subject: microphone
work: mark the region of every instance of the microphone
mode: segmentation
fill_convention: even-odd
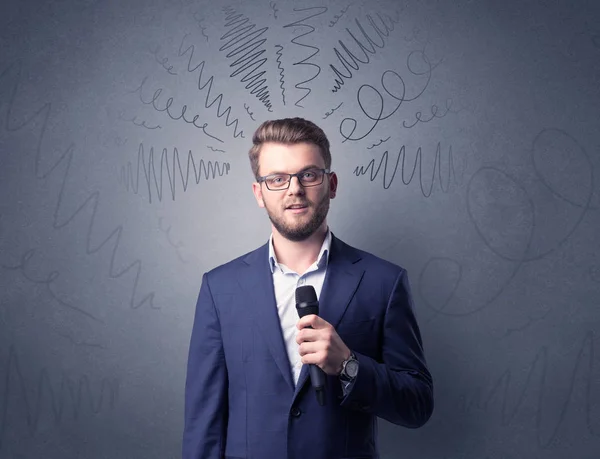
[[[319,304],[314,287],[310,285],[305,285],[296,288],[295,294],[296,306],[297,311],[300,318],[310,314],[318,315],[319,309]],[[314,364],[309,365],[311,384],[316,391],[316,395],[319,405],[324,406],[325,402],[324,396],[325,382],[325,374],[321,368]],[[309,326],[308,328],[313,328]]]

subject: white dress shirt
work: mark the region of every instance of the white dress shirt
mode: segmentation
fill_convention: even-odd
[[[319,299],[327,269],[331,242],[331,233],[328,227],[325,238],[316,261],[301,275],[278,262],[273,247],[273,238],[272,233],[269,240],[269,265],[271,269],[278,314],[294,381],[297,384],[302,365],[296,338],[298,330],[296,326],[299,318],[295,305],[295,291],[297,287],[305,285],[312,285],[316,291],[317,299]]]

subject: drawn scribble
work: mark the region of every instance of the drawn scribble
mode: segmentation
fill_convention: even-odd
[[[206,180],[212,179],[228,174],[230,169],[230,164],[226,162],[208,161],[200,160],[198,166],[191,150],[188,151],[186,168],[182,167],[178,149],[174,147],[170,156],[167,148],[163,148],[159,162],[159,171],[156,170],[154,155],[154,147],[150,147],[147,164],[146,162],[143,143],[139,143],[137,162],[135,166],[135,178],[132,164],[128,161],[127,166],[121,167],[119,178],[119,183],[124,184],[127,191],[131,189],[138,195],[142,170],[147,187],[149,204],[152,202],[152,186],[153,182],[159,202],[163,200],[163,186],[165,173],[172,199],[175,201],[177,177],[180,179],[183,192],[187,192],[190,176],[193,170],[195,184],[199,183],[202,177]],[[180,173],[176,176],[176,168]]]
[[[449,97],[446,101],[445,111],[439,112],[439,107],[435,104],[430,107],[431,111],[431,116],[427,118],[422,118],[422,112],[418,110],[415,114],[415,121],[411,124],[407,124],[407,122],[403,120],[403,128],[411,128],[415,126],[419,123],[426,123],[430,122],[434,119],[439,119],[445,117],[449,113],[456,113],[459,111],[452,111],[450,110],[454,101]]]
[[[214,76],[211,75],[206,82],[202,85],[202,78],[205,62],[204,60],[194,66],[192,65],[195,49],[194,45],[190,45],[184,50],[182,50],[184,42],[188,34],[185,34],[181,41],[178,53],[179,57],[185,56],[189,53],[187,68],[188,73],[192,73],[199,69],[198,78],[198,90],[202,90],[208,86],[206,93],[204,106],[209,109],[213,104],[217,103],[217,117],[220,118],[225,115],[225,125],[228,127],[232,125],[234,126],[234,138],[240,137],[245,138],[243,130],[237,131],[239,119],[235,118],[232,122],[228,119],[231,112],[231,106],[229,106],[221,113],[220,111],[223,94],[219,93],[210,103],[208,102],[210,97]]]
[[[381,85],[384,91],[393,99],[397,102],[396,106],[388,114],[383,115],[386,104],[382,95],[376,88],[368,84],[364,84],[360,86],[357,92],[357,100],[362,112],[368,119],[372,121],[372,126],[362,135],[352,137],[358,126],[357,120],[349,117],[344,119],[340,124],[339,132],[344,139],[342,143],[348,140],[356,141],[364,138],[371,133],[380,121],[389,118],[400,108],[403,103],[413,101],[419,98],[425,91],[430,83],[434,67],[425,54],[421,51],[412,51],[407,58],[407,68],[410,73],[418,77],[426,76],[426,80],[421,89],[412,96],[407,97],[406,92],[406,85],[403,78],[396,72],[392,70],[388,70],[384,71],[381,77]],[[427,66],[427,70],[422,72],[414,69],[411,60],[416,55],[420,55],[422,60]],[[374,104],[368,104],[376,97],[378,109],[378,113],[368,106]],[[388,88],[388,85],[393,88],[400,88],[399,93],[395,93]],[[349,133],[345,127],[349,124],[352,126]]]
[[[454,292],[442,305],[432,302],[421,292],[421,300],[435,313],[424,322],[429,323],[440,315],[456,317],[463,317],[477,313],[495,303],[512,282],[525,263],[534,262],[550,255],[563,246],[579,227],[590,209],[595,187],[594,168],[589,156],[584,147],[573,137],[563,130],[546,128],[540,131],[533,140],[531,151],[532,166],[537,178],[536,183],[545,188],[558,199],[580,210],[579,216],[569,221],[570,226],[559,239],[545,249],[533,250],[534,235],[539,231],[536,216],[539,212],[536,208],[535,202],[524,184],[502,169],[491,166],[482,166],[471,176],[467,184],[467,214],[477,234],[484,245],[500,259],[513,264],[506,278],[499,281],[498,287],[489,292],[486,299],[477,300],[473,306],[466,307],[461,300],[460,306],[463,310],[449,309]],[[512,253],[507,253],[508,244],[493,243],[491,235],[485,232],[475,213],[474,199],[482,194],[481,189],[474,189],[477,182],[488,184],[493,180],[499,183],[500,195],[511,201],[517,198],[521,201],[519,207],[515,206],[521,235],[511,234],[511,247],[517,246]],[[579,202],[565,196],[541,173],[536,156],[542,142],[552,145],[559,145],[566,140],[585,164],[580,169],[590,176],[587,181],[577,177],[577,184],[585,183],[585,195]],[[436,263],[427,263],[421,272],[418,284],[420,289],[424,283],[423,279]],[[506,225],[510,224],[509,216],[505,215],[502,222]],[[457,278],[453,292],[457,290],[462,279]],[[507,190],[513,190],[514,198],[507,194]],[[491,211],[490,205],[486,204],[486,214]],[[457,260],[453,262],[461,266]],[[494,232],[499,229],[494,227]]]
[[[269,4],[273,12],[273,15],[275,19],[278,19],[277,12],[279,11],[276,7],[276,3],[272,1],[271,0],[270,4]]]
[[[548,375],[548,370],[556,366],[549,363],[549,353],[548,346],[543,346],[538,350],[526,372],[526,379],[522,389],[518,388],[512,376],[518,372],[510,368],[506,369],[495,381],[491,381],[488,389],[479,388],[464,395],[460,399],[459,410],[464,413],[472,414],[477,411],[490,415],[489,411],[493,405],[499,405],[502,426],[509,426],[521,411],[529,417],[531,413],[529,404],[532,400],[536,403],[535,412],[535,423],[537,446],[544,448],[549,447],[557,438],[560,429],[565,422],[567,413],[578,413],[590,434],[596,437],[600,434],[595,428],[592,415],[593,400],[591,399],[593,379],[597,371],[598,360],[594,358],[596,337],[594,331],[587,331],[573,361],[573,370],[567,374],[569,382],[567,386],[568,393],[565,400],[558,400],[555,395],[549,395],[548,389],[555,379]],[[578,409],[571,409],[576,393],[576,381],[581,374],[585,375],[585,385],[579,393],[585,395],[585,400],[578,400]],[[542,423],[549,426],[548,417],[543,414],[552,406],[559,406],[559,416],[554,426],[544,429]],[[521,380],[523,371],[518,371]]]
[[[189,262],[183,258],[179,250],[184,247],[184,243],[180,241],[176,243],[171,240],[170,232],[172,228],[170,225],[167,229],[163,228],[162,222],[163,218],[161,216],[159,219],[159,227],[160,231],[164,233],[169,244],[174,248],[178,258],[182,263],[186,264]]]
[[[504,334],[503,339],[514,333],[523,331],[530,326],[536,322],[538,322],[548,316],[551,309],[547,309],[542,315],[537,317],[533,317],[529,316],[526,323],[518,327],[509,327]]]
[[[328,26],[330,27],[334,27],[342,16],[344,15],[352,4],[350,4],[345,7],[345,8],[341,10],[339,14],[334,15],[334,19],[329,22]]]
[[[221,9],[226,13],[226,20],[225,27],[229,30],[219,39],[228,41],[218,49],[222,51],[235,47],[225,57],[230,58],[240,55],[229,67],[238,68],[230,74],[232,78],[242,73],[241,83],[246,83],[245,89],[250,90],[250,94],[255,95],[268,110],[269,112],[273,112],[266,78],[263,78],[267,70],[257,71],[268,61],[266,57],[260,57],[267,52],[263,46],[267,38],[258,39],[267,31],[268,27],[254,30],[256,26],[253,22],[249,24],[249,19],[242,14],[236,14],[236,10],[231,7],[225,7]]]
[[[389,136],[385,139],[380,139],[380,141],[378,143],[374,144],[369,147],[367,147],[367,149],[371,149],[375,147],[380,145],[390,139],[390,136]]]
[[[0,450],[2,450],[4,434],[13,418],[9,418],[9,404],[19,400],[19,409],[23,413],[27,423],[28,432],[32,437],[37,433],[39,420],[47,417],[43,410],[49,408],[55,426],[60,425],[62,421],[68,418],[77,420],[83,415],[99,414],[104,411],[111,410],[115,407],[119,399],[120,381],[115,378],[103,378],[94,384],[86,374],[81,375],[78,380],[74,381],[63,372],[59,383],[55,386],[51,381],[57,379],[51,375],[55,372],[47,367],[43,367],[34,381],[27,381],[23,374],[19,357],[14,345],[10,345],[8,352],[8,360],[4,371],[5,379],[4,393],[0,400]]]
[[[345,80],[351,79],[353,76],[352,70],[358,71],[360,67],[359,63],[364,64],[368,64],[370,60],[369,54],[373,55],[377,52],[376,48],[383,49],[386,44],[384,38],[389,36],[390,32],[394,30],[395,26],[399,21],[399,17],[393,18],[386,14],[389,24],[386,23],[379,13],[377,15],[382,24],[383,30],[376,24],[370,15],[365,16],[379,38],[378,43],[364,30],[363,26],[359,20],[355,19],[356,24],[363,36],[367,44],[364,43],[357,38],[348,27],[346,31],[358,46],[362,52],[362,59],[356,56],[346,45],[342,40],[338,40],[340,46],[346,54],[345,57],[335,46],[333,50],[340,64],[346,71],[340,70],[332,64],[329,65],[334,74],[334,84],[331,92],[337,92],[345,84]]]
[[[36,254],[36,249],[29,249],[23,253],[19,262],[11,265],[3,264],[0,267],[6,270],[19,271],[26,280],[33,284],[45,286],[48,293],[60,306],[69,309],[100,323],[104,322],[91,313],[79,307],[73,305],[61,298],[56,294],[52,288],[52,284],[59,278],[61,274],[58,270],[54,270],[49,273],[46,278],[35,278],[30,272],[30,263]]]
[[[132,118],[126,118],[123,116],[123,112],[121,111],[118,116],[119,119],[127,122],[131,122],[135,125],[141,127],[151,130],[157,129],[161,129],[160,125],[153,126],[147,126],[145,120],[141,122],[137,122],[137,115]]]
[[[284,81],[285,83],[284,74],[284,68],[281,61],[283,46],[282,46],[278,44],[274,46],[280,50],[276,51],[277,56],[276,61],[278,63],[278,67],[280,75],[279,82],[280,80],[280,85],[282,96],[284,106],[286,105],[285,98],[285,94]]]
[[[256,121],[253,115],[253,112],[251,112],[249,107],[248,105],[244,103],[244,107],[246,110],[248,114],[253,121]]]
[[[283,26],[285,28],[305,27],[311,30],[296,36],[290,41],[296,45],[314,50],[315,50],[311,55],[299,61],[293,63],[292,65],[304,65],[314,67],[318,70],[315,75],[308,79],[296,84],[295,87],[302,90],[306,91],[306,94],[295,102],[296,107],[304,108],[304,106],[298,104],[311,93],[311,88],[303,85],[315,79],[321,73],[321,68],[317,63],[307,62],[320,52],[320,48],[299,42],[298,39],[314,32],[315,28],[312,26],[304,22],[327,12],[328,8],[326,7],[310,7],[308,8],[294,8],[294,11],[299,12],[317,10],[317,12],[308,15],[294,22]]]
[[[354,171],[355,176],[360,176],[369,174],[370,181],[374,181],[378,177],[380,177],[383,188],[388,189],[394,181],[401,159],[400,175],[403,185],[409,185],[415,177],[418,167],[418,179],[422,195],[426,198],[431,196],[436,179],[436,171],[439,185],[441,190],[445,193],[449,192],[451,175],[455,184],[459,184],[457,183],[452,151],[452,145],[448,149],[448,171],[446,179],[446,186],[442,180],[441,163],[441,145],[438,141],[433,168],[431,175],[431,182],[428,190],[425,189],[424,180],[424,176],[422,168],[422,148],[418,147],[413,166],[408,176],[405,176],[405,172],[411,169],[405,164],[406,158],[406,148],[403,144],[399,152],[394,166],[392,171],[388,173],[388,158],[389,154],[387,150],[383,153],[376,169],[375,168],[376,159],[372,159],[367,166],[357,166]]]
[[[160,51],[160,45],[157,45],[155,50],[150,49],[151,55],[152,53],[154,57],[156,62],[160,64],[169,74],[174,75],[178,75],[176,74],[178,73],[173,71],[173,65],[169,65],[167,66],[169,60],[168,57],[163,57],[161,60],[158,56],[158,52]]]
[[[225,151],[224,150],[216,149],[211,146],[206,145],[208,146],[206,147],[212,150],[212,151],[225,153]]]
[[[322,118],[324,119],[328,118],[331,114],[343,105],[343,102],[336,107],[332,109],[328,112],[326,112],[325,116]]]
[[[92,193],[69,215],[61,220],[59,216],[67,213],[64,208],[65,190],[70,178],[71,166],[75,156],[75,144],[71,143],[59,157],[49,167],[47,171],[43,172],[40,165],[44,162],[42,158],[50,154],[47,149],[43,149],[47,129],[52,111],[52,103],[46,103],[20,123],[11,122],[15,119],[13,113],[21,81],[22,63],[18,62],[9,66],[0,73],[0,96],[4,90],[9,93],[4,129],[9,132],[15,132],[20,131],[31,124],[40,127],[35,151],[34,172],[36,178],[45,180],[55,172],[63,174],[56,205],[53,211],[52,228],[58,230],[66,227],[81,214],[90,215],[86,234],[85,251],[86,255],[96,254],[113,240],[110,257],[108,274],[110,278],[120,278],[132,271],[133,275],[133,282],[131,296],[129,302],[130,308],[137,309],[147,303],[153,309],[161,309],[154,305],[155,292],[151,292],[138,300],[138,286],[142,273],[143,265],[142,260],[136,259],[124,268],[118,269],[116,259],[119,266],[123,266],[123,259],[121,242],[123,230],[123,225],[116,226],[104,240],[95,246],[92,242],[92,234],[97,234],[96,223],[102,194],[98,191]],[[15,80],[12,85],[4,82],[12,76]],[[53,156],[57,150],[53,148],[51,152]]]
[[[194,20],[196,21],[201,30],[202,35],[203,35],[208,43],[209,39],[209,38],[205,31],[206,28],[202,25],[202,23],[204,20],[203,16],[199,18],[198,16],[198,12],[195,12],[193,15]]]
[[[182,120],[187,123],[192,125],[197,128],[201,129],[204,134],[222,143],[224,141],[207,132],[205,128],[209,125],[206,122],[201,125],[196,124],[196,122],[200,116],[199,114],[195,114],[191,120],[186,118],[185,114],[187,110],[187,104],[183,104],[181,108],[181,112],[178,116],[174,116],[171,112],[171,107],[174,101],[173,97],[169,97],[162,108],[157,105],[158,102],[162,94],[163,88],[156,89],[151,99],[147,100],[143,98],[143,89],[148,77],[146,75],[142,80],[139,86],[134,90],[127,92],[132,94],[137,93],[140,101],[146,105],[151,105],[157,111],[162,112],[166,112],[169,117],[174,120]]]

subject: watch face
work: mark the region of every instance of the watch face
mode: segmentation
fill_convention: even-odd
[[[356,360],[352,360],[348,361],[345,367],[345,371],[348,376],[352,378],[356,377],[358,370],[358,361]]]

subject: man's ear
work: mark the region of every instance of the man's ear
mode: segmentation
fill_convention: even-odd
[[[252,185],[253,192],[259,206],[259,207],[263,208],[265,207],[262,195],[262,191],[261,184],[255,181]]]
[[[334,171],[330,174],[329,181],[329,195],[331,199],[335,198],[337,190],[338,184],[338,178]]]

